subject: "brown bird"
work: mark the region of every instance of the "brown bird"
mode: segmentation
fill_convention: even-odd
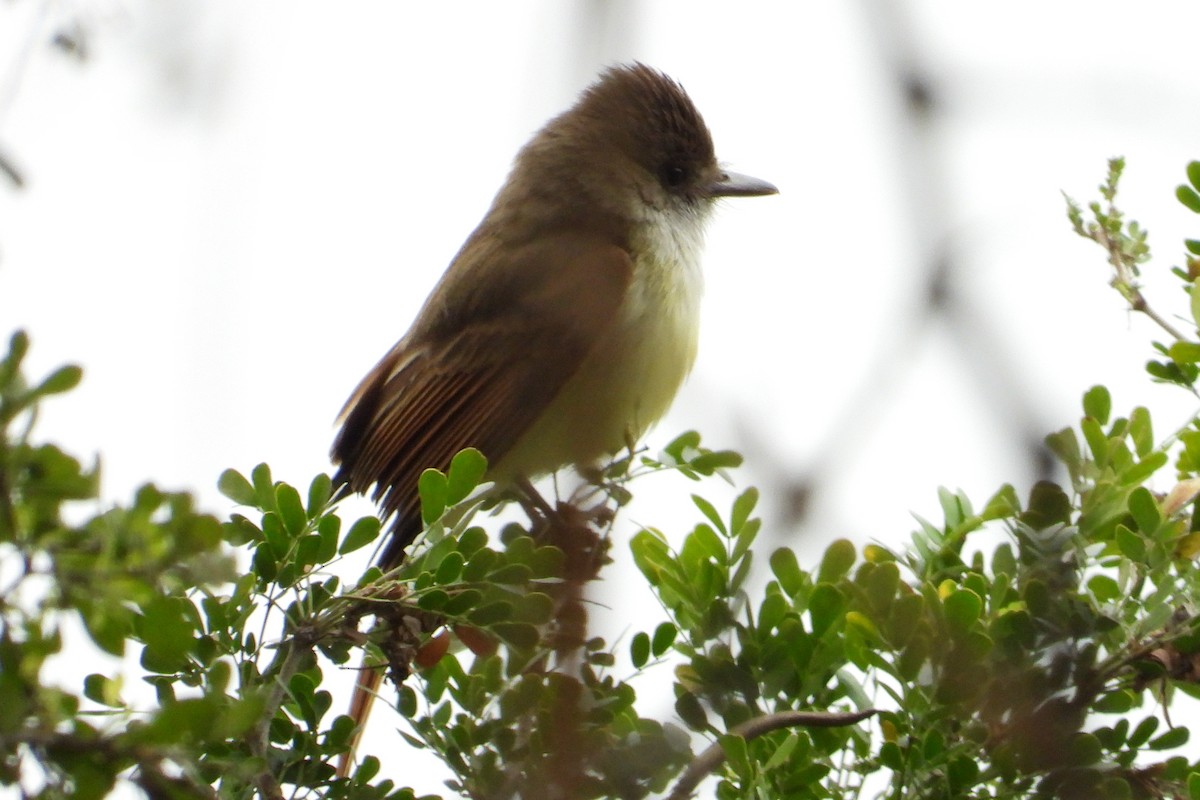
[[[422,527],[416,481],[425,468],[446,469],[455,452],[474,446],[489,459],[489,478],[502,484],[543,475],[569,465],[587,465],[619,450],[664,414],[695,360],[702,279],[699,261],[705,223],[718,197],[774,194],[773,185],[721,169],[704,120],[680,85],[658,71],[636,64],[608,69],[569,110],[547,123],[518,154],[513,168],[486,215],[458,252],[408,331],[361,382],[344,407],[331,457],[340,467],[334,481],[357,493],[371,490],[392,530],[378,562],[385,569],[396,566]],[[378,671],[364,671],[351,713],[361,725],[379,676]]]

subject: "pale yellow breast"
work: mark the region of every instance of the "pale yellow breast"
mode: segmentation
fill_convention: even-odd
[[[543,414],[492,472],[497,479],[545,474],[567,465],[592,463],[621,449],[630,435],[636,439],[665,414],[694,363],[699,329],[699,308],[703,285],[699,262],[703,219],[660,219],[666,215],[657,211],[630,244],[633,252],[646,254],[636,261],[633,277],[616,322]]]

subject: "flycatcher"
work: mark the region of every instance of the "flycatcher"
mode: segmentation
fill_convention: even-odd
[[[519,153],[513,168],[487,214],[459,251],[407,332],[360,383],[344,407],[331,457],[340,465],[334,483],[372,496],[393,524],[379,563],[385,570],[396,566],[422,527],[417,483],[425,468],[446,469],[456,452],[473,445],[489,459],[489,478],[501,483],[534,478],[569,465],[587,465],[619,450],[664,414],[695,360],[702,282],[700,258],[704,226],[718,197],[774,194],[774,185],[720,168],[706,123],[680,85],[647,66],[636,64],[609,69],[569,110],[547,123]],[[383,672],[363,670],[349,711],[361,730]],[[349,772],[349,753],[338,766],[341,776]]]
[[[486,216],[462,246],[407,332],[359,384],[343,408],[331,458],[340,465],[334,482],[359,493],[369,491],[393,525],[379,562],[384,569],[395,567],[422,526],[416,482],[425,468],[446,469],[455,453],[472,445],[490,461],[489,478],[502,483],[546,474],[568,465],[587,465],[617,451],[664,415],[695,359],[703,278],[699,263],[704,226],[718,197],[776,194],[770,183],[724,170],[716,160],[710,131],[681,85],[641,63],[608,69],[568,111],[548,122],[522,150]]]

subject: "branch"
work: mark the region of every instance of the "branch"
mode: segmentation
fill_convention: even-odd
[[[128,744],[122,736],[85,736],[74,733],[39,730],[30,730],[11,735],[0,735],[0,751],[12,753],[22,744],[40,754],[41,768],[53,772],[45,753],[77,755],[87,757],[100,757],[109,763],[132,764],[135,768],[133,773],[125,776],[133,783],[143,789],[151,799],[188,797],[217,799],[218,795],[212,788],[188,776],[187,771],[182,775],[168,776],[163,765],[170,765],[171,771],[177,771],[182,759],[170,749]]]
[[[1118,290],[1130,305],[1131,310],[1142,313],[1148,317],[1177,341],[1189,341],[1186,337],[1150,306],[1136,285],[1131,283],[1127,283],[1114,278],[1112,285]]]
[[[281,787],[270,769],[269,751],[270,747],[269,739],[270,725],[288,693],[288,686],[292,677],[298,672],[305,657],[311,654],[315,639],[312,630],[300,629],[281,646],[268,672],[278,664],[278,670],[265,701],[264,708],[248,740],[249,747],[252,753],[262,759],[265,768],[254,778],[260,793],[265,800],[283,800],[284,796]]]
[[[25,179],[22,172],[16,165],[10,156],[2,149],[0,149],[0,175],[5,176],[15,189],[22,189],[25,185]]]
[[[817,728],[840,727],[855,724],[876,714],[877,709],[868,709],[864,711],[840,713],[789,711],[765,715],[751,719],[731,729],[728,734],[739,736],[749,741],[776,730],[789,727],[804,727]],[[716,742],[694,759],[680,778],[667,800],[685,800],[691,796],[700,782],[719,767],[725,760],[724,749]]]

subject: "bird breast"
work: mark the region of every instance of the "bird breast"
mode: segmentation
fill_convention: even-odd
[[[638,438],[667,411],[695,360],[699,328],[699,309],[704,281],[700,267],[704,220],[702,214],[688,210],[650,209],[634,228],[629,245],[635,269],[615,321],[601,337],[575,373],[531,428],[493,470],[495,478],[541,475],[567,464],[589,464],[620,450],[629,440]]]

